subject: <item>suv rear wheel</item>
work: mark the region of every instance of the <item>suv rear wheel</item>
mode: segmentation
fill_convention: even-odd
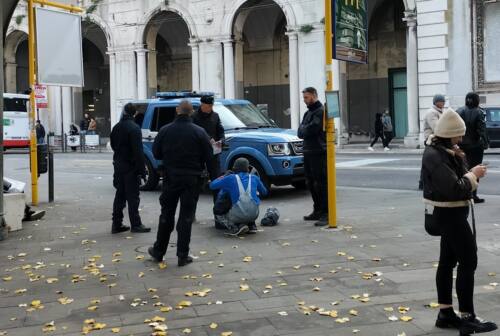
[[[145,168],[146,174],[145,179],[141,179],[141,181],[140,190],[145,191],[151,191],[156,189],[158,185],[159,179],[159,177],[157,173],[148,159],[145,159]]]

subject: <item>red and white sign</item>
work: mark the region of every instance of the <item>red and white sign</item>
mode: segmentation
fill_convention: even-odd
[[[41,85],[37,84],[36,86],[35,84],[35,96],[37,108],[47,108],[48,106],[47,87],[46,85]]]

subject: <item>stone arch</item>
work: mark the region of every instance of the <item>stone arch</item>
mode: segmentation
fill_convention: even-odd
[[[6,62],[15,62],[15,57],[16,51],[20,43],[28,38],[28,33],[22,30],[16,29],[8,33],[5,40],[4,49],[4,58]]]
[[[103,19],[98,16],[94,14],[86,15],[86,19],[82,23],[88,22],[97,25],[101,30],[106,38],[106,42],[108,49],[109,50],[114,49],[113,48],[115,44],[114,37],[112,31],[109,26]]]
[[[299,71],[290,68],[290,54],[289,41],[286,33],[291,25],[283,8],[277,1],[269,0],[249,0],[243,2],[238,8],[231,22],[232,26],[231,30],[224,35],[234,37],[235,83],[235,97],[247,99],[267,110],[269,116],[281,127],[288,128],[292,125],[290,116],[291,100],[290,71]]]
[[[239,9],[250,0],[238,0],[233,2],[233,4],[228,13],[225,17],[222,30],[222,35],[227,36],[233,36],[233,28],[239,15],[238,14]],[[295,13],[293,9],[288,0],[273,0],[277,5],[281,7],[286,19],[288,27],[294,27],[298,25]]]
[[[18,68],[18,51],[20,46],[23,45],[25,49],[28,36],[27,32],[21,29],[12,29],[6,37],[4,48],[4,58],[3,62],[5,74],[5,91],[14,93],[27,88],[25,83],[27,74],[27,68],[18,76],[19,69]],[[24,78],[24,87],[20,89],[18,81],[20,78]],[[25,60],[27,63],[27,58]],[[27,66],[26,62],[25,66]]]
[[[145,14],[140,20],[138,24],[138,29],[136,34],[135,43],[138,46],[144,46],[144,41],[148,39],[145,35],[147,26],[154,17],[162,12],[172,12],[180,16],[185,22],[188,28],[190,37],[194,37],[198,36],[196,26],[193,18],[187,9],[181,5],[171,1],[168,5],[162,4],[154,8]]]

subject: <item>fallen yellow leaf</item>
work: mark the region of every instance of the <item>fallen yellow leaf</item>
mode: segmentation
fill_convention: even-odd
[[[111,328],[111,332],[114,333],[119,333],[121,329],[119,328]]]
[[[209,326],[210,329],[216,329],[218,326],[218,324],[213,322],[213,324],[212,322]]]

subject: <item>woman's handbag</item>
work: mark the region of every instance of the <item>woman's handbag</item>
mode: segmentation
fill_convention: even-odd
[[[432,236],[441,236],[441,229],[434,215],[434,207],[433,207],[426,205],[425,210],[425,229],[428,234]]]

